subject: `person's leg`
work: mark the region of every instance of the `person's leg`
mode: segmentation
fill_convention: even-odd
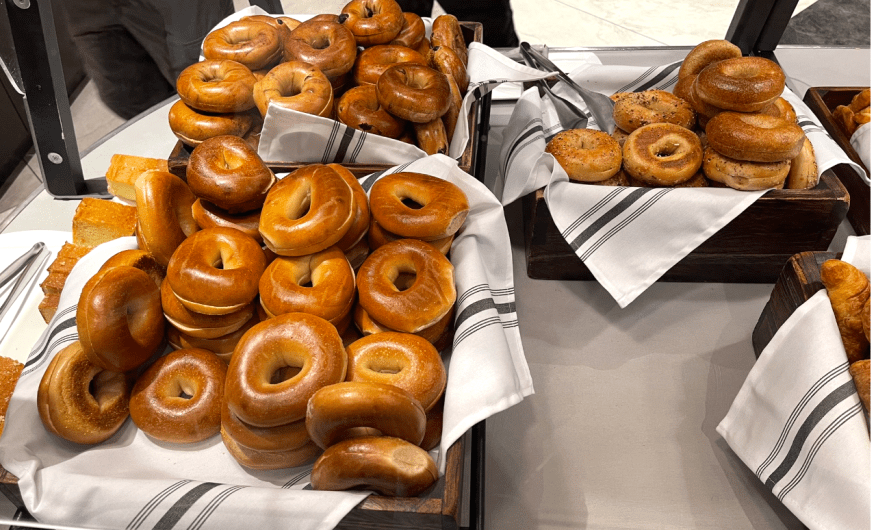
[[[123,118],[129,119],[173,94],[173,89],[149,54],[142,46],[119,22],[119,16],[112,3],[105,0],[69,0],[64,2],[62,15],[66,18],[71,35],[83,61],[85,71],[95,84],[101,99],[111,110]]]

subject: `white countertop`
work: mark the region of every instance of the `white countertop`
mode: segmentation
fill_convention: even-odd
[[[657,283],[624,310],[595,282],[535,281],[526,276],[520,203],[506,207],[512,242],[520,330],[537,394],[487,421],[486,528],[546,529],[551,528],[627,529],[686,528],[778,529],[803,527],[740,462],[715,431],[755,360],[750,334],[772,291],[772,284]],[[782,48],[776,53],[800,97],[808,86],[869,86],[869,49]],[[165,158],[176,141],[166,123],[166,106],[122,130],[82,159],[86,179],[102,175],[115,152]],[[43,191],[11,223],[3,232],[40,229],[68,230],[77,201],[55,201]],[[687,49],[602,50],[596,53],[607,64],[661,64],[683,57]],[[487,169],[493,172],[503,129],[514,103],[493,102]],[[833,245],[841,247],[851,230],[845,221]]]

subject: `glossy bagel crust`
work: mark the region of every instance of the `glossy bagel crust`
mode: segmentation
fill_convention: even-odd
[[[304,419],[308,400],[320,388],[343,381],[346,375],[347,361],[346,352],[336,328],[322,318],[303,313],[290,313],[271,318],[256,325],[247,332],[238,344],[230,362],[226,381],[225,398],[231,412],[248,424],[260,427],[273,427]],[[302,369],[290,378],[274,383],[272,379],[276,373],[287,367]]]
[[[632,132],[624,143],[623,152],[623,169],[632,177],[653,185],[664,186],[672,186],[688,180],[698,171],[702,164],[703,152],[699,138],[690,130],[675,124],[665,123],[657,123],[641,127]]]
[[[446,46],[452,49],[465,66],[467,66],[468,58],[468,49],[458,20],[454,15],[445,14],[435,18],[432,27],[431,46]]]
[[[208,34],[204,40],[203,46],[204,57],[209,60],[229,60],[238,62],[251,70],[257,70],[276,63],[282,58],[283,48],[283,36],[276,25],[257,19],[249,18],[233,22]]]
[[[425,433],[426,415],[421,404],[407,391],[392,385],[380,383],[357,381],[339,383],[321,388],[310,398],[307,405],[306,426],[311,439],[319,446],[325,449],[340,441],[357,435],[357,430],[363,428],[375,429],[386,435],[404,439],[414,444],[420,444]]]
[[[256,451],[278,451],[298,449],[312,441],[307,433],[305,421],[301,420],[274,427],[258,427],[245,423],[233,413],[223,404],[221,412],[221,422],[226,434],[241,446]]]
[[[173,443],[192,443],[206,439],[218,433],[220,425],[220,409],[225,380],[226,365],[215,353],[202,349],[181,349],[171,352],[155,361],[137,380],[134,386],[129,404],[131,417],[137,427],[149,435],[160,440]]]
[[[258,293],[258,281],[266,266],[266,257],[260,246],[250,237],[235,229],[219,227],[203,230],[184,241],[174,253],[167,268],[167,282],[178,299],[191,311],[211,315],[225,315],[239,310],[251,302]]]
[[[427,243],[411,239],[403,239],[386,244],[375,250],[361,266],[357,275],[357,284],[359,288],[359,302],[374,320],[392,329],[410,333],[416,333],[436,323],[451,310],[456,300],[456,291],[453,266],[447,258]],[[400,291],[394,282],[402,273],[413,274],[415,278],[407,289]]]
[[[314,465],[311,475],[311,485],[318,490],[332,490],[365,489],[372,490],[384,495],[404,497],[415,497],[426,491],[438,478],[437,466],[426,451],[401,439],[385,437],[359,437],[343,441],[327,449]]]
[[[688,54],[680,67],[678,76],[679,80],[699,74],[702,70],[711,64],[723,60],[742,57],[741,50],[734,44],[726,40],[707,40],[694,47]]]
[[[182,241],[199,230],[198,226],[192,215],[192,204],[197,200],[186,183],[177,176],[167,172],[147,171],[138,177],[135,184],[137,211],[136,234],[139,248],[150,253],[162,267],[166,267],[173,253]]]
[[[370,206],[372,217],[385,229],[400,236],[427,240],[441,239],[455,234],[462,226],[468,213],[469,205],[466,195],[459,187],[448,181],[426,174],[410,172],[402,172],[384,176],[372,186],[370,194]],[[415,202],[420,208],[412,208],[405,204],[406,199]]]
[[[742,112],[756,112],[764,108],[781,95],[784,88],[785,76],[780,66],[768,59],[757,57],[742,57],[713,63],[702,70],[698,75],[694,87],[699,98],[706,103],[727,110]]]
[[[92,363],[82,349],[79,341],[75,341],[56,354],[45,371],[38,388],[37,405],[41,420],[48,431],[69,441],[81,444],[95,444],[103,442],[114,434],[127,419],[129,411],[128,403],[131,389],[130,381],[124,374],[105,370]]]
[[[724,112],[711,119],[705,128],[709,146],[725,156],[739,160],[759,162],[776,162],[793,158],[798,155],[805,141],[805,134],[800,126],[785,119],[763,114],[750,114],[731,112]]]
[[[92,363],[105,370],[116,372],[125,372],[137,368],[154,354],[163,341],[164,323],[159,291],[153,279],[144,271],[128,266],[118,266],[98,272],[84,286],[80,296],[76,314],[77,329],[82,348]]]
[[[413,63],[427,66],[427,58],[415,50],[404,46],[388,44],[369,47],[362,51],[357,57],[352,71],[354,83],[358,85],[375,84],[384,71],[394,64]]]
[[[388,43],[398,35],[404,25],[404,15],[396,0],[351,0],[341,11],[339,21],[352,32],[356,39],[357,44],[364,47]]]
[[[348,28],[334,20],[311,19],[302,23],[293,30],[285,42],[285,61],[298,61],[308,63],[320,69],[327,78],[335,78],[349,72],[353,67],[357,54],[357,47],[355,38]]]
[[[320,454],[320,448],[312,443],[308,443],[300,448],[276,451],[257,451],[241,445],[231,437],[224,426],[220,430],[223,442],[229,453],[240,465],[252,469],[267,470],[293,468],[303,465],[311,461]]]
[[[396,37],[389,43],[405,46],[411,48],[416,48],[422,42],[425,37],[425,25],[423,20],[418,14],[411,12],[403,12],[404,21],[403,25]]]
[[[367,194],[357,179],[347,168],[340,164],[328,164],[328,167],[333,170],[344,179],[353,192],[353,198],[354,218],[350,227],[336,245],[345,252],[349,252],[364,240],[371,223],[371,217],[369,205],[369,199]]]
[[[248,212],[261,208],[267,194],[276,181],[275,175],[262,161],[254,149],[244,139],[234,136],[217,136],[204,141],[192,151],[186,171],[188,185],[195,195],[212,203],[232,214]]]
[[[705,149],[702,169],[706,177],[711,180],[739,190],[760,190],[773,188],[781,189],[790,170],[791,162],[787,160],[775,162],[756,162],[742,161],[725,157],[710,147]]]
[[[184,69],[177,78],[176,89],[181,99],[190,107],[201,111],[219,113],[242,112],[254,107],[253,88],[256,83],[256,78],[248,68],[238,62],[227,60],[207,60],[190,65]]]
[[[391,114],[381,107],[377,97],[377,93],[374,85],[361,85],[349,89],[339,98],[336,112],[338,120],[351,127],[370,133],[391,138],[398,138],[404,132],[406,123],[405,121]]]
[[[261,210],[254,210],[238,214],[233,214],[205,200],[197,199],[192,205],[192,215],[198,225],[201,229],[220,227],[224,227],[237,229],[261,243],[262,239],[261,235],[258,231],[258,226],[261,213]]]
[[[363,337],[347,347],[348,360],[347,381],[364,381],[388,384],[408,391],[421,405],[426,412],[434,406],[443,394],[446,383],[446,371],[440,355],[430,341],[416,335],[394,332],[384,332]]]
[[[195,312],[188,309],[176,296],[166,279],[161,285],[160,291],[162,308],[167,322],[173,327],[191,337],[205,339],[215,339],[232,333],[245,325],[251,318],[255,310],[255,304],[251,302],[235,312],[222,315],[209,315]]]
[[[647,90],[649,91],[631,93],[621,98],[615,103],[614,116],[617,126],[629,133],[642,126],[653,123],[673,123],[692,130],[696,123],[696,113],[693,107],[687,101],[668,92],[660,90]]]
[[[336,244],[345,234],[355,220],[353,191],[344,179],[335,170],[323,165],[315,164],[300,168],[279,181],[267,195],[260,220],[259,230],[267,247],[277,254],[285,256],[301,256],[314,253]]]
[[[570,129],[559,133],[551,139],[545,147],[545,151],[553,156],[566,172],[571,180],[582,182],[598,182],[610,178],[620,170],[622,163],[622,151],[619,143],[605,132],[587,129]]]
[[[394,65],[386,69],[376,83],[378,99],[382,107],[391,113],[403,119],[418,123],[426,123],[442,116],[448,109],[451,103],[450,84],[445,75],[427,66],[411,63],[404,63]]]
[[[266,115],[270,103],[292,110],[325,117],[330,117],[332,112],[334,96],[331,82],[317,67],[304,62],[296,61],[288,61],[276,66],[254,85],[253,92],[254,102],[262,116]]]
[[[174,135],[187,145],[193,147],[198,145],[205,140],[214,136],[227,135],[242,137],[251,130],[254,124],[254,118],[252,114],[247,112],[229,113],[207,113],[193,109],[180,100],[171,106],[168,116],[169,125]]]

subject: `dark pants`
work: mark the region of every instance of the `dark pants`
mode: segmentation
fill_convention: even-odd
[[[176,78],[184,68],[198,61],[201,42],[212,27],[234,11],[232,0],[68,0],[63,2],[65,15],[74,41],[82,57],[87,74],[94,80],[101,98],[108,107],[126,120],[174,94]],[[270,13],[282,13],[281,0],[252,0],[251,4],[258,5]]]
[[[439,0],[440,5],[444,8],[446,12],[455,16],[461,21],[479,22],[483,24],[484,44],[493,47],[516,47],[519,43],[514,26],[510,0]],[[403,11],[416,13],[422,17],[427,17],[431,16],[433,0],[397,0]]]

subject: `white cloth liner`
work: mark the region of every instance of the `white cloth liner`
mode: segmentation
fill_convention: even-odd
[[[858,127],[851,137],[849,141],[867,168],[867,169],[871,169],[870,159],[871,155],[871,124],[868,122]],[[870,179],[863,175],[864,180],[870,185]]]
[[[81,289],[107,258],[124,249],[137,247],[133,236],[101,245],[82,258],[71,273],[61,296],[58,313],[36,343],[9,405],[6,430],[0,440],[0,464],[19,478],[19,486],[28,510],[41,522],[107,528],[170,528],[174,523],[192,528],[289,528],[291,520],[295,529],[330,529],[368,493],[307,491],[310,466],[272,471],[245,470],[228,454],[218,435],[198,444],[176,445],[153,441],[129,421],[113,437],[94,448],[71,444],[45,431],[36,408],[37,388],[50,359],[61,349],[76,340],[75,311]],[[468,196],[471,211],[452,248],[458,294],[455,338],[449,362],[444,414],[444,428],[440,449],[432,452],[443,474],[447,449],[474,424],[521,401],[534,390],[522,346],[516,313],[510,243],[502,206],[482,184],[460,170],[453,158],[437,155],[386,171],[410,170],[431,174],[458,184]],[[361,179],[367,189],[382,173]]]
[[[506,127],[500,154],[499,175],[486,175],[487,184],[505,205],[544,186],[546,202],[555,224],[580,258],[621,307],[626,306],[695,248],[741,213],[767,191],[744,192],[726,188],[632,188],[582,185],[570,182],[568,176],[552,156],[544,152],[547,142],[562,129],[550,100],[539,96],[536,88],[531,88],[521,96]],[[671,91],[676,83],[680,62],[652,67],[601,65],[594,55],[569,74],[573,79],[588,88],[605,94],[656,89]],[[798,97],[786,88],[783,94],[798,114],[798,121],[813,144],[820,174],[839,163],[850,163],[862,176],[865,172],[847,157]],[[589,114],[581,97],[559,82],[553,89]],[[599,128],[592,119],[587,128]]]
[[[400,141],[357,130],[334,120],[287,109],[269,104],[260,139],[258,152],[263,160],[276,162],[384,164],[399,164],[424,157],[426,153],[417,147]],[[453,135],[448,155],[456,160],[462,156],[469,141],[469,119],[471,106],[494,88],[507,81],[521,81],[547,77],[548,74],[518,64],[485,45],[476,42],[470,44],[468,61],[469,87],[463,98],[462,110]],[[255,5],[228,16],[215,26],[214,30],[247,16],[269,14]],[[314,15],[286,15],[301,21],[309,19]],[[431,18],[423,18],[426,24],[427,36],[431,34]],[[501,65],[498,71],[495,66],[497,62]]]
[[[865,414],[848,370],[849,366],[828,296],[823,288],[793,312],[763,351],[752,369],[717,431],[740,458],[807,527],[814,530],[862,530],[870,528],[870,442]],[[850,237],[842,258],[863,270],[870,270],[869,236],[862,238]]]

